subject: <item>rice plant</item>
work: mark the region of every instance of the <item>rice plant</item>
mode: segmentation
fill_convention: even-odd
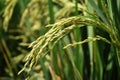
[[[119,28],[120,21],[119,16],[120,18],[120,1],[118,0],[114,1],[108,0],[63,0],[25,0],[27,1],[21,0],[5,0],[7,1],[1,0],[0,3],[2,8],[0,11],[0,16],[2,15],[3,18],[0,18],[1,23],[0,27],[2,32],[0,33],[1,37],[0,45],[0,52],[3,53],[3,58],[0,58],[4,60],[7,65],[7,69],[9,74],[10,79],[14,79],[14,80],[18,79],[35,80],[119,80],[120,78],[120,26]],[[15,49],[14,51],[10,46],[14,43],[5,44],[8,42],[6,41],[11,42],[16,41],[17,44],[12,45]],[[15,18],[16,14],[18,17],[15,24],[14,22]],[[14,55],[18,52],[22,54]],[[11,61],[17,61],[15,63]],[[4,34],[6,38],[3,37]],[[16,9],[20,9],[19,11]],[[17,48],[14,47],[17,46]],[[17,74],[18,71],[18,76]]]

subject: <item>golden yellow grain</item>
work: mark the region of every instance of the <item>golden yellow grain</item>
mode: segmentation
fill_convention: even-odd
[[[3,27],[5,31],[7,31],[9,24],[11,18],[14,10],[14,8],[18,0],[6,0],[6,6],[3,17],[4,17]]]

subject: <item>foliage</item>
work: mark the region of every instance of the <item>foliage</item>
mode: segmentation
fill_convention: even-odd
[[[0,60],[2,61],[0,64],[0,80],[17,80],[21,79],[38,80],[114,80],[112,79],[119,80],[120,78],[120,34],[119,36],[120,30],[120,18],[119,20],[120,14],[120,1],[118,0],[114,1],[110,0],[80,0],[82,1],[76,0],[0,0],[0,54],[1,52]]]

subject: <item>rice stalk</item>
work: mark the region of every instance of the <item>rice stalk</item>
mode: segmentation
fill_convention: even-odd
[[[78,45],[83,44],[87,42],[100,40],[105,42],[109,44],[111,44],[111,42],[104,38],[100,36],[95,36],[97,37],[87,37],[89,38],[82,41],[73,43],[74,44],[68,44],[68,45],[63,47],[63,49],[67,49],[66,48]]]
[[[84,18],[77,16],[79,17],[74,17],[63,19],[59,21],[52,25],[53,27],[44,35],[40,37],[35,41],[31,43],[29,47],[30,47],[34,48],[32,49],[30,54],[26,57],[26,61],[27,61],[25,65],[25,68],[30,62],[30,70],[37,61],[40,57],[42,55],[47,52],[46,49],[50,42],[54,41],[55,38],[58,39],[57,41],[59,41],[59,38],[63,35],[63,33],[67,31],[69,32],[69,30],[73,29],[77,26],[69,26],[72,25],[77,25],[81,24],[80,25],[79,27],[83,27],[84,25],[88,25],[88,24],[91,25],[94,23],[96,23],[96,19],[95,21],[91,20],[88,18]],[[99,22],[98,20],[97,28],[99,26],[100,28],[103,24],[100,24]],[[102,26],[102,27],[103,29],[104,29],[108,28],[105,26],[107,25]],[[62,29],[65,25],[67,26],[68,24],[68,27],[63,29]],[[47,28],[49,26],[48,24]],[[103,27],[105,27],[107,28],[105,28],[103,28]],[[108,29],[106,30],[109,31]],[[62,31],[62,35],[61,33]],[[56,43],[58,42],[54,42]],[[87,21],[87,24],[86,23]]]
[[[7,31],[11,17],[12,17],[15,6],[18,0],[6,0],[6,5],[7,5],[4,12],[3,17],[4,17],[3,28],[6,32]]]

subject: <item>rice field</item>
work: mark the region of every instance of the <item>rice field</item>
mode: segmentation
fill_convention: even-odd
[[[1,60],[0,67],[0,80],[120,80],[120,0],[114,0],[116,1],[108,0],[0,0],[0,62]]]

